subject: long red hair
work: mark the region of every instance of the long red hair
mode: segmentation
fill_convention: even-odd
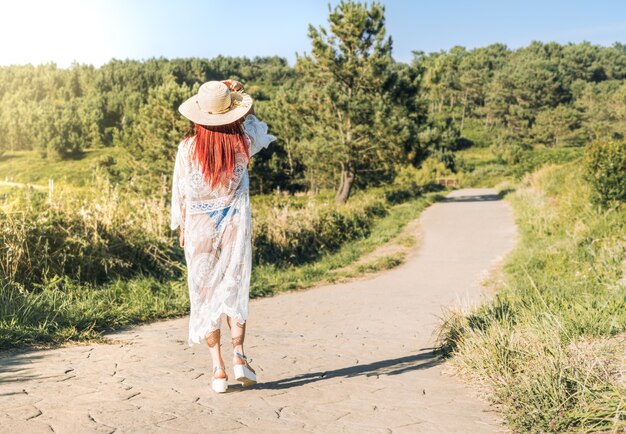
[[[200,166],[205,179],[211,187],[227,182],[233,174],[236,162],[236,153],[244,153],[248,164],[250,159],[248,145],[241,119],[230,124],[217,126],[206,126],[194,123],[194,136],[187,136],[193,140],[193,146],[191,153]]]

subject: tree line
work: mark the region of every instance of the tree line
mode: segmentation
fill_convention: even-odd
[[[49,159],[79,158],[86,149],[109,146],[126,152],[120,162],[111,158],[101,163],[115,181],[169,176],[178,141],[190,131],[190,123],[179,115],[176,108],[205,81],[232,78],[242,81],[256,102],[256,111],[280,139],[254,159],[250,182],[253,192],[335,189],[338,203],[347,201],[353,187],[362,188],[391,181],[402,166],[418,166],[429,156],[437,159],[453,171],[458,169],[454,151],[467,146],[491,146],[504,161],[514,164],[533,146],[580,146],[597,138],[622,139],[626,133],[626,45],[618,43],[606,48],[586,42],[565,44],[532,42],[529,46],[513,50],[500,43],[470,50],[460,46],[434,53],[415,51],[412,62],[404,63],[393,60],[393,44],[385,29],[384,5],[342,1],[329,12],[327,25],[307,29],[312,46],[309,54],[299,55],[293,68],[281,57],[154,58],[143,61],[115,59],[98,68],[78,63],[63,69],[53,64],[0,67],[0,153],[7,150],[34,150]]]

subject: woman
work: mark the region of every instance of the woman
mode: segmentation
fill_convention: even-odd
[[[171,218],[171,229],[180,228],[180,244],[184,249],[188,273],[188,283],[190,299],[189,346],[205,340],[209,347],[213,365],[212,389],[217,392],[226,392],[228,381],[220,346],[220,330],[222,313],[226,315],[231,334],[233,349],[233,366],[236,380],[245,386],[257,383],[256,374],[244,354],[243,346],[248,309],[251,262],[251,222],[248,171],[249,158],[277,138],[267,133],[267,125],[259,121],[253,113],[252,98],[244,92],[241,83],[232,80],[210,81],[200,86],[198,93],[187,100],[179,108],[180,113],[194,123],[194,134],[180,141],[174,167]]]

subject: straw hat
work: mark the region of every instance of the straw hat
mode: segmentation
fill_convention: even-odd
[[[184,116],[197,124],[212,126],[223,125],[231,123],[246,115],[251,109],[253,101],[251,97],[242,90],[238,91],[231,90],[225,83],[218,81],[210,81],[201,85],[197,93],[182,103],[179,108],[179,112]]]

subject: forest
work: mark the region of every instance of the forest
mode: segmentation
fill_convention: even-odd
[[[473,310],[444,317],[437,345],[439,352],[473,380],[488,387],[491,400],[501,406],[510,426],[520,432],[622,431],[626,426],[623,379],[623,338],[626,328],[625,269],[626,253],[626,45],[599,46],[587,42],[563,44],[536,41],[515,50],[499,43],[477,48],[458,46],[437,52],[414,51],[410,64],[393,60],[393,41],[386,31],[383,5],[342,1],[329,13],[327,26],[308,26],[311,52],[298,55],[294,65],[280,57],[153,58],[144,60],[114,59],[99,67],[77,63],[66,69],[53,64],[0,66],[0,349],[100,339],[102,333],[125,325],[188,314],[184,257],[168,224],[171,178],[177,145],[193,126],[177,112],[178,106],[208,80],[237,79],[255,99],[255,112],[279,139],[249,162],[253,224],[253,267],[250,296],[261,297],[327,282],[336,282],[399,265],[418,240],[404,235],[403,228],[452,187],[495,187],[512,206],[520,232],[518,245],[505,262],[493,300]],[[391,254],[368,260],[377,247],[392,245]]]
[[[471,147],[489,147],[504,161],[515,164],[534,146],[559,147],[581,146],[599,138],[622,138],[626,132],[626,46],[618,43],[611,47],[596,46],[589,43],[567,44],[533,42],[530,46],[513,50],[500,43],[472,50],[459,46],[446,51],[426,54],[415,50],[413,62],[406,64],[393,61],[391,40],[372,21],[370,32],[377,38],[331,59],[326,48],[338,45],[311,27],[312,55],[299,56],[294,68],[280,57],[253,58],[113,60],[100,67],[76,64],[66,70],[53,64],[0,67],[0,151],[34,150],[45,159],[80,159],[85,149],[108,148],[124,151],[101,160],[114,182],[125,183],[169,175],[177,144],[190,130],[190,124],[177,113],[177,106],[205,81],[232,78],[242,81],[256,101],[256,110],[280,139],[252,163],[251,182],[252,192],[336,190],[346,202],[352,185],[361,189],[391,182],[403,166],[417,167],[430,156],[453,173],[463,169],[455,157],[456,150]],[[349,35],[337,35],[347,41]]]

